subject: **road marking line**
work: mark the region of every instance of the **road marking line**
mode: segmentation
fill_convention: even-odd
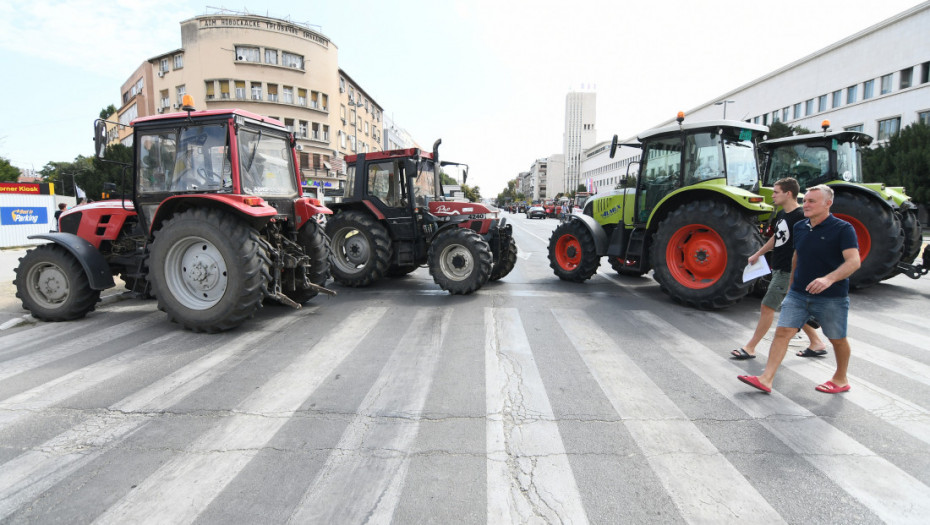
[[[760,394],[737,381],[735,376],[744,371],[735,365],[721,360],[719,354],[656,315],[645,311],[629,311],[628,316],[641,326],[652,328],[673,351],[668,353],[680,362],[718,392],[753,418],[786,445],[823,473],[825,477],[862,503],[884,521],[898,523],[924,523],[930,512],[930,488],[902,470],[776,390],[770,395]]]
[[[452,317],[452,308],[418,309],[413,322],[398,342],[391,356],[359,407],[358,413],[345,430],[340,440],[288,521],[294,523],[390,523],[405,483],[413,445],[419,430],[419,422],[443,346],[444,338]]]
[[[910,331],[900,326],[894,326],[894,329],[889,330],[889,325],[862,315],[850,313],[848,321],[850,326],[863,329],[873,333],[884,339],[889,339],[907,344],[914,347],[926,349],[930,347],[930,338],[925,334]]]
[[[354,351],[388,309],[383,307],[369,307],[346,319],[311,348],[303,353],[237,407],[235,413],[207,432],[188,447],[187,452],[170,460],[98,518],[95,523],[191,523],[287,422],[304,402],[345,358]]]
[[[522,523],[534,520],[564,523],[588,523],[587,517],[552,409],[517,310],[513,308],[485,308],[486,339],[485,344],[487,423],[487,523]]]
[[[765,523],[784,522],[779,514],[656,384],[623,351],[623,345],[615,341],[581,310],[553,309],[553,314],[629,431],[656,475],[687,522],[715,523],[750,519]]]

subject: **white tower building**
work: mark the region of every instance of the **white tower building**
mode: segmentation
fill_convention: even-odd
[[[564,177],[564,188],[556,190],[553,194],[561,191],[567,193],[577,189],[580,179],[580,171],[583,152],[595,144],[596,140],[596,93],[592,91],[585,91],[577,92],[573,91],[566,94],[565,117],[565,128],[563,138],[563,148],[565,168]]]

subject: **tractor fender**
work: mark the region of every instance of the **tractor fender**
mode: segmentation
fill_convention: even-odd
[[[842,182],[827,184],[836,193],[838,189],[854,193],[858,193],[875,200],[882,204],[886,208],[894,211],[895,207],[892,203],[887,200],[878,192],[868,187]]]
[[[572,215],[570,220],[579,221],[586,226],[591,233],[595,243],[597,254],[602,256],[607,253],[608,245],[608,240],[607,235],[604,229],[594,218],[587,215],[579,214]]]
[[[78,260],[88,278],[91,289],[96,290],[102,290],[115,286],[110,266],[99,250],[86,240],[74,234],[63,232],[52,232],[45,234],[29,235],[28,239],[41,239],[48,240],[65,248]]]

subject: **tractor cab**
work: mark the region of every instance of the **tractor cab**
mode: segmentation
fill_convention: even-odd
[[[831,181],[841,181],[849,183],[863,183],[862,150],[872,142],[872,137],[864,133],[852,131],[839,131],[790,136],[766,141],[761,144],[763,155],[763,186],[770,187],[778,180],[787,177],[795,177],[802,189]]]

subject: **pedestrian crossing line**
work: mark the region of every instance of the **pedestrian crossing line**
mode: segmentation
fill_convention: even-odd
[[[580,309],[553,309],[554,316],[616,411],[686,522],[714,523],[750,520],[765,523],[783,522],[781,517],[744,477],[656,384],[622,350],[623,345],[616,342]]]
[[[864,409],[877,418],[897,427],[920,440],[930,444],[930,412],[917,404],[878,386],[855,374],[848,374],[849,381],[856,388],[843,395],[843,399]],[[790,352],[781,365],[816,384],[831,376],[835,369],[835,360],[800,358],[793,359]],[[703,312],[709,322],[726,325],[726,329],[738,337],[742,331],[747,338],[752,334],[746,327],[716,314]],[[853,350],[853,358],[858,358],[857,349],[864,343],[850,339],[850,343]],[[756,354],[762,360],[767,358],[767,351],[762,349],[764,345],[760,345]],[[874,362],[879,366],[883,366],[882,362]]]
[[[860,328],[878,335],[883,339],[888,339],[896,341],[919,348],[930,349],[930,338],[927,334],[911,331],[899,325],[889,331],[889,325],[878,320],[862,315],[850,312],[848,322],[850,327]]]
[[[164,320],[162,312],[154,312],[147,315],[120,323],[103,331],[97,331],[74,339],[60,340],[50,347],[3,362],[0,368],[0,382],[22,373],[29,371],[58,360],[84,351],[92,347],[99,346],[122,337],[129,335]]]
[[[629,311],[628,315],[637,323],[651,328],[667,342],[671,355],[737,407],[744,411],[786,445],[820,471],[834,484],[858,500],[884,521],[898,523],[925,523],[930,511],[930,488],[776,390],[770,396],[749,390],[734,377],[743,371],[701,342],[686,335],[673,325],[652,313],[643,311]]]
[[[87,391],[127,371],[144,367],[153,362],[157,362],[164,359],[164,346],[174,340],[186,336],[183,332],[175,331],[145,342],[139,346],[134,347],[115,355],[79,369],[21,393],[0,402],[0,429],[8,426],[36,412],[52,406],[82,392]]]
[[[290,523],[390,523],[403,489],[410,460],[411,449],[419,430],[419,422],[452,315],[452,308],[418,309],[412,324],[399,340],[391,356],[359,407],[358,414],[345,430],[340,440],[290,518]]]
[[[638,298],[644,298],[644,295],[635,289],[644,285],[633,285],[622,283],[618,281],[616,272],[612,270],[608,271],[602,268],[603,269],[598,269],[597,273],[603,277],[612,284],[621,288],[628,294]]]
[[[487,523],[524,523],[532,521],[568,523],[588,523],[587,517],[551,406],[517,310],[513,308],[485,308],[485,349],[487,424]]]
[[[172,459],[147,478],[97,519],[97,523],[191,523],[268,442],[340,363],[357,348],[372,329],[389,309],[384,307],[367,307],[342,322],[239,405],[232,415],[210,430],[189,446],[187,452]]]
[[[852,352],[852,357],[862,359],[914,381],[930,386],[930,366],[921,363],[896,353],[885,350],[856,339],[848,338]]]
[[[79,323],[40,323],[21,331],[16,331],[0,336],[0,359],[4,359],[7,355],[22,351],[22,342],[24,338],[24,332],[28,334],[29,344],[36,347],[41,347],[51,341],[71,340],[75,333],[87,332],[86,327],[81,327]]]
[[[191,393],[226,373],[255,352],[257,344],[274,334],[285,330],[289,325],[301,321],[290,317],[282,317],[265,324],[266,330],[227,336],[231,342],[110,406],[107,412],[93,415],[74,427],[9,461],[0,465],[0,521],[4,518],[107,451],[148,421],[145,411],[157,412],[167,410]],[[179,335],[190,335],[178,330]]]

